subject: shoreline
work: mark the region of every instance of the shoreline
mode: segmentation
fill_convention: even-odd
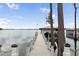
[[[40,30],[38,29],[1,29],[4,30]]]

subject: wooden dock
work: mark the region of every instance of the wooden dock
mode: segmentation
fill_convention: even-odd
[[[47,47],[47,45],[46,45],[44,40],[40,31],[39,30],[37,38],[32,50],[31,51],[29,56],[51,56],[51,54]]]

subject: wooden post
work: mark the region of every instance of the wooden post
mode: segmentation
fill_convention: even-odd
[[[64,30],[64,26],[63,13],[63,4],[61,3],[56,4],[58,5],[58,56],[63,56],[64,48],[65,39]]]
[[[2,45],[0,45],[0,51],[1,53],[1,49]]]
[[[76,18],[77,8],[75,3],[74,2],[74,7],[75,11],[74,14],[74,18],[75,24],[74,22],[75,30],[75,35],[74,39],[75,49],[75,54],[74,54],[76,57],[76,49],[77,43],[76,45],[77,41],[77,38],[76,33],[77,35],[76,30]]]

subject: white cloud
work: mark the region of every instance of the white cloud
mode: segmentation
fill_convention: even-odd
[[[8,28],[9,27],[9,23],[12,21],[5,18],[0,18],[0,28]]]
[[[44,13],[49,13],[50,10],[47,8],[40,8],[40,10]]]
[[[18,10],[19,9],[19,5],[18,4],[10,3],[6,3],[7,6],[12,9]]]
[[[53,14],[52,16],[54,20],[56,16]]]
[[[64,23],[65,28],[74,28],[74,23],[72,22],[67,22],[69,23]]]
[[[44,13],[48,13],[49,14],[50,9],[46,8],[40,8],[41,12]],[[52,16],[54,20],[56,16],[55,15],[54,13]]]

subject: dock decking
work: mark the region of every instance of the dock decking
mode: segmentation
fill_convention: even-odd
[[[40,32],[39,30],[37,38],[32,50],[31,51],[29,56],[51,56],[51,54],[46,45],[41,33]]]

